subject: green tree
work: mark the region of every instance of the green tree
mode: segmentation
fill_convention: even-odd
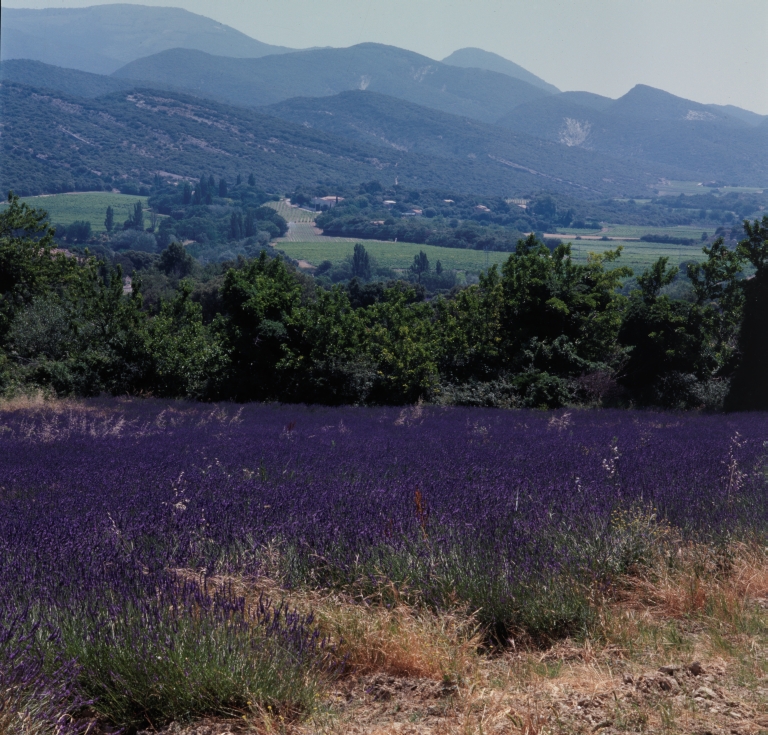
[[[532,235],[518,242],[516,250],[502,266],[499,347],[501,368],[515,375],[525,402],[534,405],[560,405],[568,392],[566,381],[590,373],[614,370],[624,354],[617,341],[625,299],[616,292],[622,279],[633,273],[627,267],[605,268],[620,258],[621,248],[590,257],[586,264],[575,264],[569,244],[561,244],[552,252]]]
[[[241,210],[232,211],[230,218],[229,237],[233,240],[238,240],[245,236],[251,236],[247,234],[244,235],[248,228],[244,224]],[[254,234],[252,231],[250,235]]]
[[[144,385],[154,394],[162,396],[204,398],[208,393],[208,384],[211,376],[216,375],[221,365],[222,355],[219,343],[214,339],[204,325],[202,319],[202,307],[191,300],[192,286],[189,281],[182,281],[173,299],[162,302],[159,313],[148,326],[147,347],[150,363]]]
[[[248,179],[248,185],[252,187],[254,187],[256,183],[254,173],[250,173]]]
[[[182,190],[182,201],[185,206],[189,205],[192,201],[192,190],[188,182],[184,182]]]
[[[740,360],[732,379],[729,393],[725,403],[726,409],[733,411],[756,410],[768,410],[768,381],[766,377],[766,366],[768,362],[768,286],[768,217],[764,216],[761,221],[744,222],[746,237],[738,244],[738,252],[755,268],[755,276],[745,282],[745,298],[742,324],[738,343]]]
[[[78,243],[82,243],[86,242],[90,239],[92,230],[90,221],[78,220],[69,225],[66,229],[66,235],[68,242]]]
[[[185,249],[181,243],[177,242],[172,242],[168,246],[161,254],[158,263],[158,268],[168,275],[173,275],[177,277],[184,277],[190,274],[194,268],[194,260]]]
[[[218,190],[218,195],[222,198],[226,198],[228,189],[226,180],[222,177],[219,181]]]
[[[301,303],[303,290],[295,276],[279,258],[269,259],[263,250],[259,258],[227,272],[221,291],[221,298],[226,314],[217,326],[229,363],[220,375],[219,389],[220,395],[237,400],[279,400],[285,389],[285,360],[291,358],[290,342],[297,337],[294,322],[295,312]]]
[[[420,284],[422,274],[429,273],[430,266],[428,258],[424,251],[420,251],[414,258],[413,262],[410,268],[411,272],[417,275],[418,281]]]
[[[13,319],[19,311],[30,305],[36,298],[54,292],[79,278],[77,260],[51,251],[55,246],[53,229],[48,222],[46,211],[31,208],[11,192],[8,196],[8,206],[0,211],[0,345]]]
[[[352,276],[365,281],[371,280],[371,266],[369,254],[361,243],[355,244],[352,260]]]
[[[709,340],[708,323],[703,309],[696,305],[660,294],[662,289],[673,282],[678,271],[677,267],[668,267],[668,258],[660,258],[637,279],[640,289],[633,292],[622,325],[619,339],[630,351],[629,358],[621,372],[620,381],[640,404],[660,404],[677,407],[685,407],[699,400],[692,389],[700,382],[711,377],[718,364],[707,347]]]
[[[129,229],[144,230],[144,220],[143,207],[141,201],[136,201],[133,212],[126,221],[124,225],[124,229]]]
[[[108,206],[106,210],[106,215],[104,224],[107,232],[111,233],[114,227],[114,211],[112,207]]]

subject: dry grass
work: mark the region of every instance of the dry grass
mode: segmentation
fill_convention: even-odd
[[[338,597],[326,597],[314,610],[320,629],[339,643],[339,652],[346,660],[351,671],[357,674],[383,673],[397,677],[409,677],[463,681],[476,670],[479,660],[478,651],[481,641],[480,631],[473,617],[460,612],[434,613],[399,604],[389,607],[379,604],[357,603]]]
[[[238,592],[256,600],[262,593],[306,612],[313,610],[321,630],[338,644],[338,654],[348,660],[347,674],[329,687],[323,706],[304,723],[287,723],[265,711],[244,725],[252,732],[343,735],[511,733],[515,735],[547,735],[651,733],[698,735],[757,735],[768,731],[768,552],[757,545],[733,544],[726,553],[699,546],[678,546],[672,554],[660,554],[654,565],[626,581],[615,598],[600,601],[595,627],[587,638],[561,641],[550,648],[484,653],[478,648],[480,632],[472,616],[460,610],[437,614],[399,603],[391,607],[371,601],[311,590],[285,591],[275,580],[209,579],[208,584],[233,584]],[[221,722],[222,730],[208,729],[206,735],[236,731]],[[190,735],[203,731],[177,730]]]
[[[732,622],[754,606],[755,601],[768,599],[768,555],[765,548],[752,544],[734,544],[725,552],[717,553],[705,547],[690,545],[680,548],[671,564],[661,560],[642,575],[629,580],[626,592],[622,597],[625,604],[639,609],[648,610],[663,618],[679,619],[699,615],[715,618],[723,622]]]

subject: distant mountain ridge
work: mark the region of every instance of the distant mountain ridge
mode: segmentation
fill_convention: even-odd
[[[138,86],[156,86],[142,81],[123,79],[72,69],[67,69],[33,60],[25,59],[13,59],[0,62],[0,81],[5,81],[90,99],[122,90],[128,90]]]
[[[692,102],[649,87],[638,86],[617,101],[582,91],[551,95],[516,80],[490,72],[455,69],[460,74],[482,74],[489,87],[469,91],[474,97],[464,97],[467,81],[460,78],[449,88],[424,86],[401,69],[404,57],[399,49],[375,47],[369,57],[391,53],[395,60],[394,73],[385,74],[386,64],[379,64],[381,83],[368,85],[368,89],[391,86],[400,99],[387,95],[387,103],[378,106],[363,97],[345,96],[334,102],[333,88],[326,86],[324,97],[297,96],[260,109],[278,117],[353,139],[448,157],[476,155],[478,150],[492,151],[493,131],[500,147],[508,137],[499,127],[562,146],[600,154],[597,159],[582,161],[589,169],[598,158],[606,165],[606,180],[628,183],[627,168],[635,166],[663,177],[718,181],[764,187],[768,184],[768,118],[758,125],[741,120],[733,111]],[[184,60],[197,59],[200,69],[187,63],[187,77],[157,75],[153,81],[90,74],[29,61],[9,61],[0,63],[0,79],[87,98],[139,87],[185,92],[173,84],[203,78],[203,89],[190,90],[192,94],[242,106],[254,105],[267,99],[298,90],[323,91],[318,82],[322,75],[303,74],[306,65],[319,57],[316,51],[291,54],[302,62],[288,66],[286,86],[271,73],[282,56],[253,60],[224,59],[199,52],[171,51],[166,55]],[[478,117],[493,118],[483,101],[500,77],[502,84],[522,85],[534,98],[517,105],[513,94],[506,100],[511,110],[493,122],[499,126],[479,134],[476,125],[453,114],[439,120],[428,112],[470,108]],[[355,67],[347,64],[347,78],[325,69],[331,78],[354,79]],[[541,148],[543,159],[551,159],[559,148]],[[255,67],[264,78],[255,79],[249,72]],[[525,166],[538,170],[532,158]],[[141,63],[130,66],[139,75]],[[339,57],[324,50],[339,65]],[[414,96],[419,104],[401,98]],[[278,85],[275,93],[269,83]],[[539,178],[542,187],[547,178]]]
[[[621,98],[611,102],[583,93],[565,93],[526,103],[497,121],[499,126],[560,143],[568,147],[579,147],[629,161],[657,162],[695,172],[695,179],[708,179],[761,187],[768,185],[768,138],[765,125],[749,124],[732,112],[712,105],[702,105],[644,85],[638,85]]]
[[[502,73],[521,80],[538,87],[554,95],[560,92],[558,88],[530,72],[521,66],[497,54],[473,47],[467,47],[456,51],[442,60],[442,63],[466,68],[473,67]]]
[[[521,104],[547,96],[547,92],[528,83],[501,73],[479,69],[450,66],[413,52],[382,44],[366,43],[346,48],[316,49],[252,59],[226,58],[183,49],[170,50],[131,62],[112,74],[117,78],[141,79],[190,90],[197,94],[233,104],[256,107],[275,103],[294,97],[322,97],[356,89],[367,89],[446,112],[492,123]]]
[[[270,54],[288,53],[294,50],[260,42],[226,25],[179,8],[152,7],[128,4],[114,4],[77,8],[49,8],[40,10],[4,8],[0,11],[0,59],[31,59],[59,66],[100,74],[109,74],[131,61],[172,48],[183,47],[223,56],[256,58]]]

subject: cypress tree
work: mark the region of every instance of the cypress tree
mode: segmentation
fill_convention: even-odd
[[[733,411],[768,410],[768,271],[750,279],[745,285],[745,299],[742,325],[739,340],[741,359],[732,379],[730,390],[725,403],[726,410]]]

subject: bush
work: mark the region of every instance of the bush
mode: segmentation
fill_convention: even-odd
[[[312,707],[319,666],[323,663],[311,617],[303,617],[261,599],[251,606],[227,589],[211,589],[192,582],[162,576],[152,580],[154,589],[122,590],[127,596],[115,595],[122,602],[110,605],[106,599],[90,601],[91,614],[62,618],[64,651],[80,663],[80,686],[95,702],[94,709],[111,723],[126,726],[156,725],[208,715],[238,716],[253,709],[269,707],[287,716]]]
[[[153,234],[148,233],[132,229],[119,232],[112,237],[110,243],[113,249],[119,251],[126,250],[130,250],[151,253],[156,253],[158,249],[157,240]]]

